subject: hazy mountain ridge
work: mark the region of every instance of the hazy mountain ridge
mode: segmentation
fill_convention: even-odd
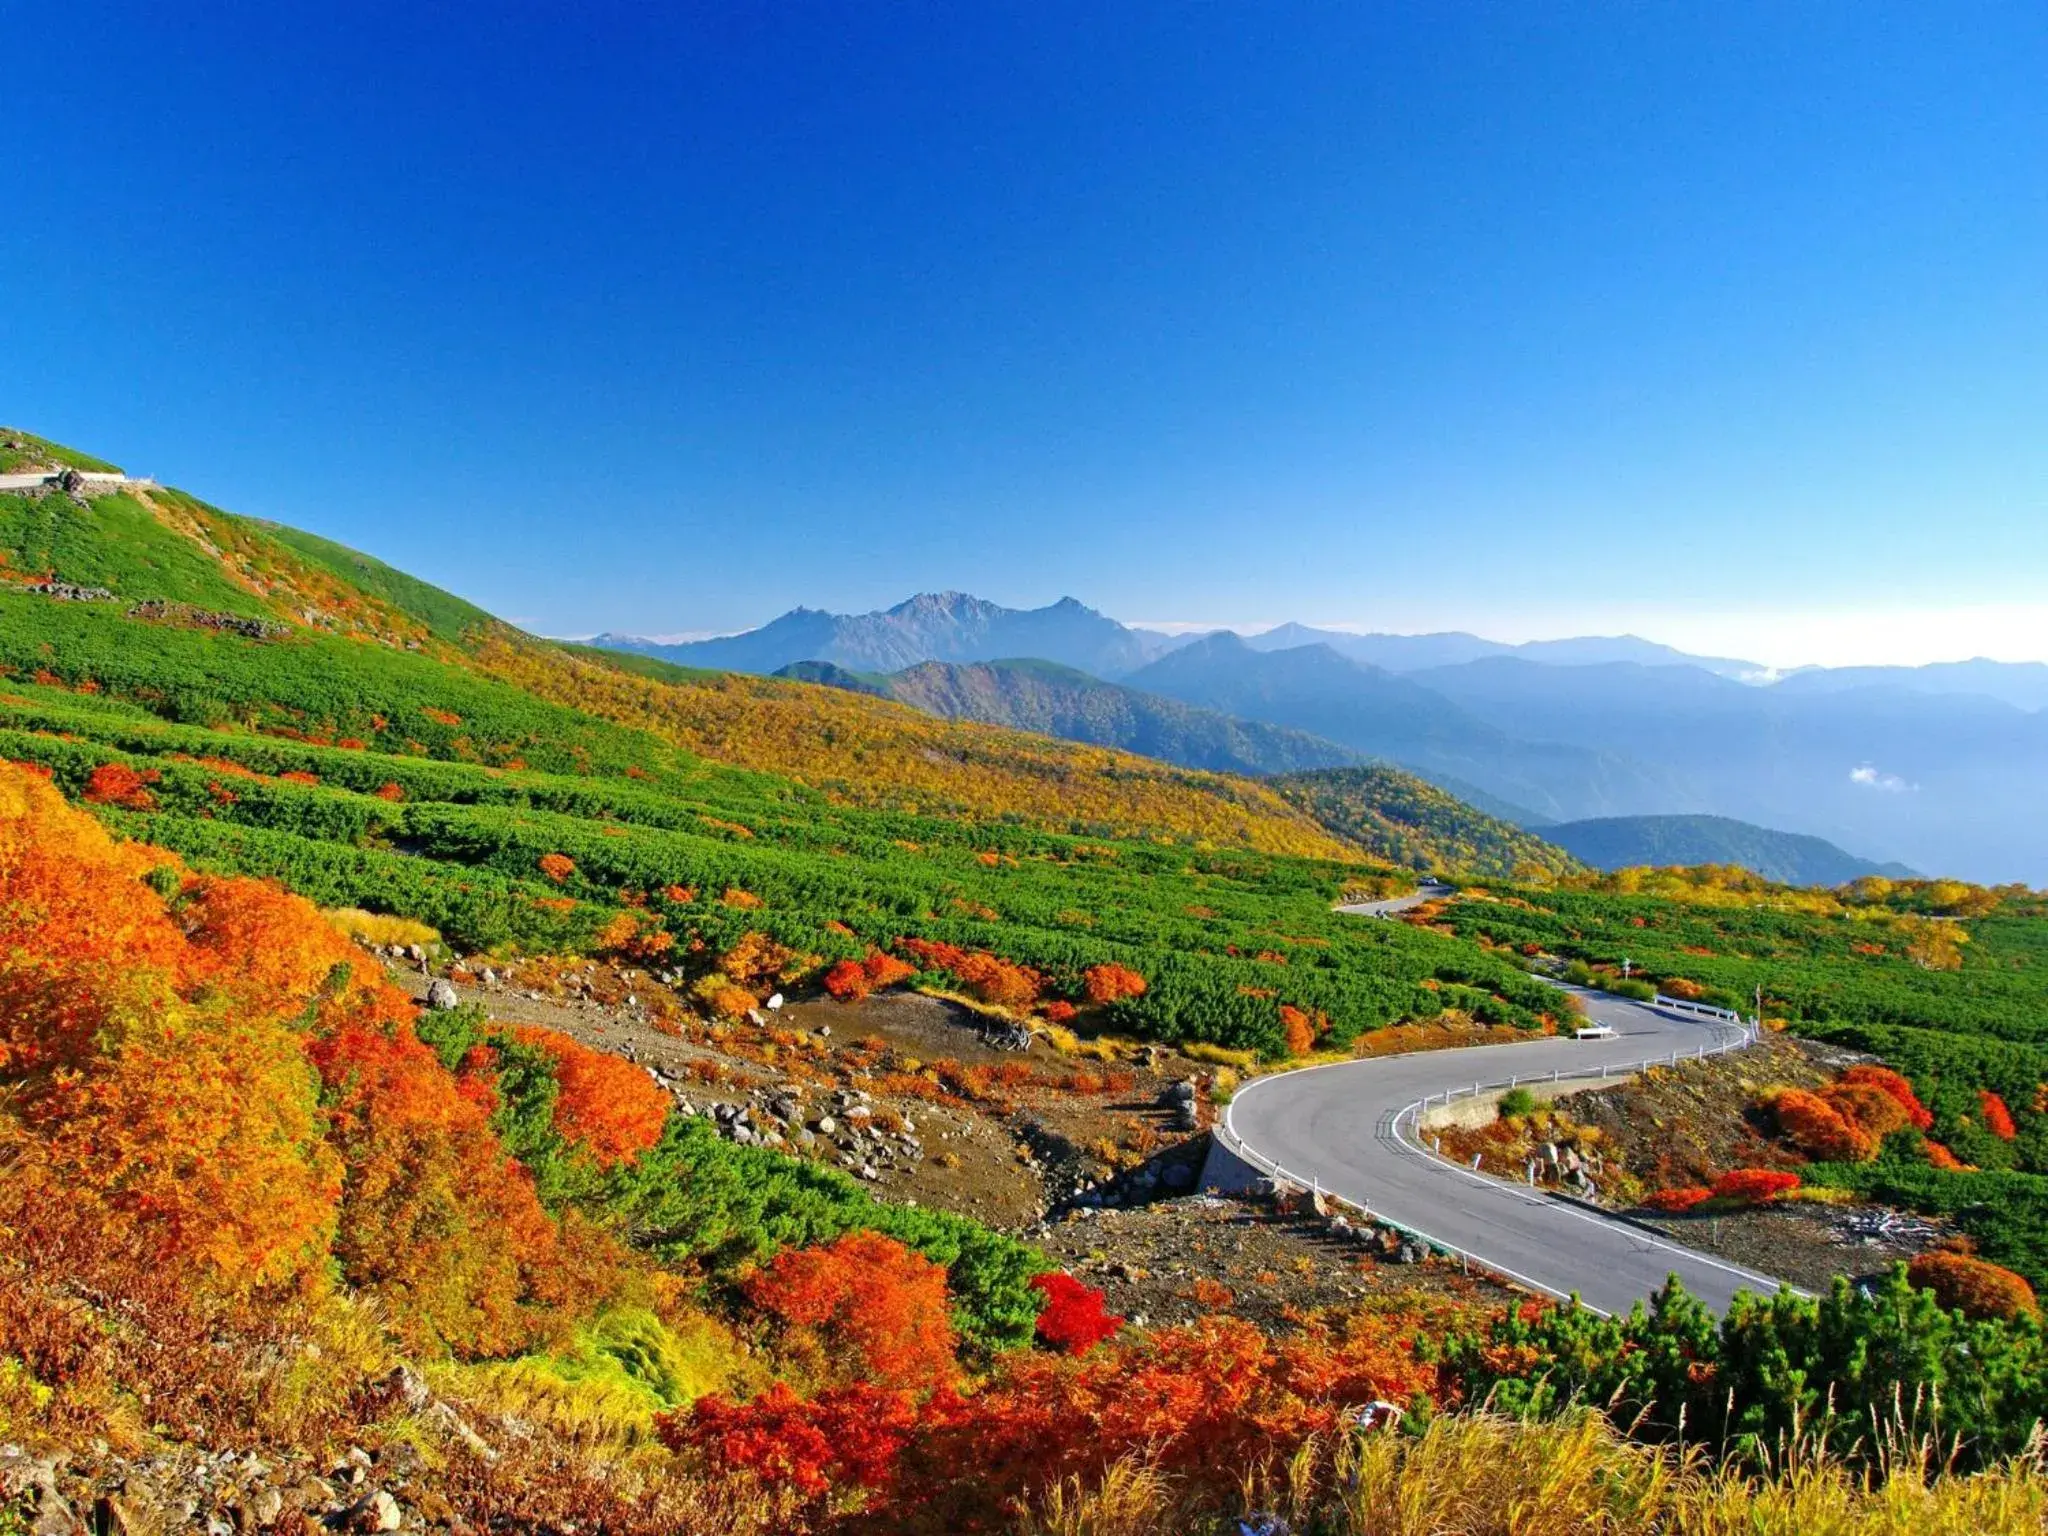
[[[1441,775],[1469,783],[1500,799],[1562,821],[1600,813],[1695,807],[1685,801],[1683,787],[1619,757],[1571,744],[1520,739],[1412,679],[1348,659],[1323,644],[1260,652],[1235,635],[1224,631],[1183,647],[1129,678],[1131,685],[1243,718],[1283,724],[1423,775]]]
[[[945,718],[971,719],[1124,750],[1193,768],[1258,775],[1358,763],[1362,754],[1287,727],[1240,719],[1100,679],[1055,663],[1028,659],[986,663],[922,663],[881,680],[891,698]]]
[[[1774,830],[1718,815],[1601,818],[1561,824],[1546,829],[1546,838],[1587,863],[1604,870],[1641,866],[1734,864],[1782,885],[1833,887],[1866,875],[1911,879],[1918,873],[1903,864],[1874,862],[1849,853],[1822,838]]]
[[[1128,674],[1171,647],[1172,640],[1128,628],[1068,596],[1040,609],[1016,610],[961,592],[918,594],[887,610],[858,615],[839,615],[799,607],[753,631],[709,640],[669,644],[613,634],[600,635],[592,644],[645,653],[686,665],[771,674],[799,661],[826,661],[856,672],[893,673],[925,661],[976,662],[1023,656],[1058,662],[1105,678]]]

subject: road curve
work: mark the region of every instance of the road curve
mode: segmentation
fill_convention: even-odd
[[[1590,1068],[1631,1066],[1648,1058],[1718,1046],[1737,1035],[1736,1027],[1581,990],[1588,1014],[1615,1030],[1612,1039],[1584,1041],[1561,1038],[1343,1062],[1258,1078],[1239,1091],[1223,1116],[1228,1135],[1273,1166],[1476,1260],[1530,1287],[1558,1296],[1576,1293],[1586,1305],[1607,1313],[1625,1311],[1675,1272],[1690,1293],[1721,1311],[1739,1289],[1774,1291],[1780,1282],[1662,1239],[1642,1227],[1439,1159],[1416,1143],[1412,1117],[1395,1118],[1418,1100],[1456,1088]]]

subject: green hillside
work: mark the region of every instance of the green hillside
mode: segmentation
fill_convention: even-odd
[[[854,673],[823,663],[802,663],[784,672],[841,687],[883,694],[934,715],[1005,726],[1124,750],[1188,767],[1221,772],[1263,775],[1356,762],[1357,753],[1299,731],[1243,720],[1095,678],[1074,668],[1036,658],[978,663],[925,662],[888,675]]]
[[[1420,870],[1451,872],[1491,878],[1555,878],[1584,868],[1571,854],[1508,821],[1490,816],[1415,775],[1381,764],[1290,775],[1275,782],[1281,793],[1334,832],[1388,862]]]
[[[1546,837],[1594,867],[1609,870],[1640,866],[1735,865],[1779,884],[1833,887],[1869,874],[1911,879],[1915,873],[1904,866],[1863,860],[1818,837],[1780,832],[1730,818],[1706,815],[1674,815],[1603,818],[1558,824],[1545,828]]]

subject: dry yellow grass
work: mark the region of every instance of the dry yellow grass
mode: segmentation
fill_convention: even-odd
[[[2039,1453],[1974,1476],[1930,1476],[1910,1462],[1868,1482],[1818,1453],[1796,1456],[1768,1478],[1709,1468],[1697,1454],[1676,1454],[1627,1441],[1600,1415],[1588,1412],[1566,1420],[1535,1424],[1484,1413],[1442,1415],[1417,1434],[1375,1434],[1346,1444],[1333,1456],[1312,1445],[1290,1462],[1251,1470],[1233,1509],[1201,1508],[1169,1479],[1138,1463],[1118,1464],[1091,1488],[1071,1482],[1053,1490],[1014,1526],[1017,1536],[1195,1536],[1235,1531],[1242,1511],[1267,1510],[1321,1536],[1805,1536],[2039,1536],[2048,1528],[2048,1471]]]
[[[442,938],[437,929],[416,920],[371,912],[357,908],[323,909],[323,917],[349,938],[374,946],[415,945],[426,946],[439,943]]]

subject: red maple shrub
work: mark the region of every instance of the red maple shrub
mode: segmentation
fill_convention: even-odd
[[[1801,1180],[1797,1174],[1784,1170],[1756,1168],[1739,1168],[1723,1174],[1714,1182],[1711,1193],[1717,1198],[1732,1199],[1752,1204],[1765,1203],[1800,1186]]]
[[[657,1433],[672,1450],[697,1450],[713,1465],[753,1474],[767,1484],[790,1487],[807,1500],[825,1501],[848,1489],[882,1490],[891,1480],[904,1447],[932,1410],[907,1393],[860,1384],[828,1390],[806,1400],[780,1380],[752,1399],[741,1403],[716,1393],[698,1400],[692,1408],[658,1418]]]
[[[1102,1292],[1061,1271],[1050,1271],[1034,1277],[1029,1284],[1045,1298],[1035,1326],[1036,1337],[1048,1347],[1065,1354],[1080,1355],[1119,1332],[1124,1319],[1107,1312]]]
[[[1984,1260],[1958,1253],[1935,1251],[1917,1255],[1908,1266],[1908,1278],[1914,1285],[1932,1292],[1944,1307],[1960,1311],[1973,1318],[1995,1317],[2009,1319],[2039,1312],[2035,1295],[2025,1277]]]

